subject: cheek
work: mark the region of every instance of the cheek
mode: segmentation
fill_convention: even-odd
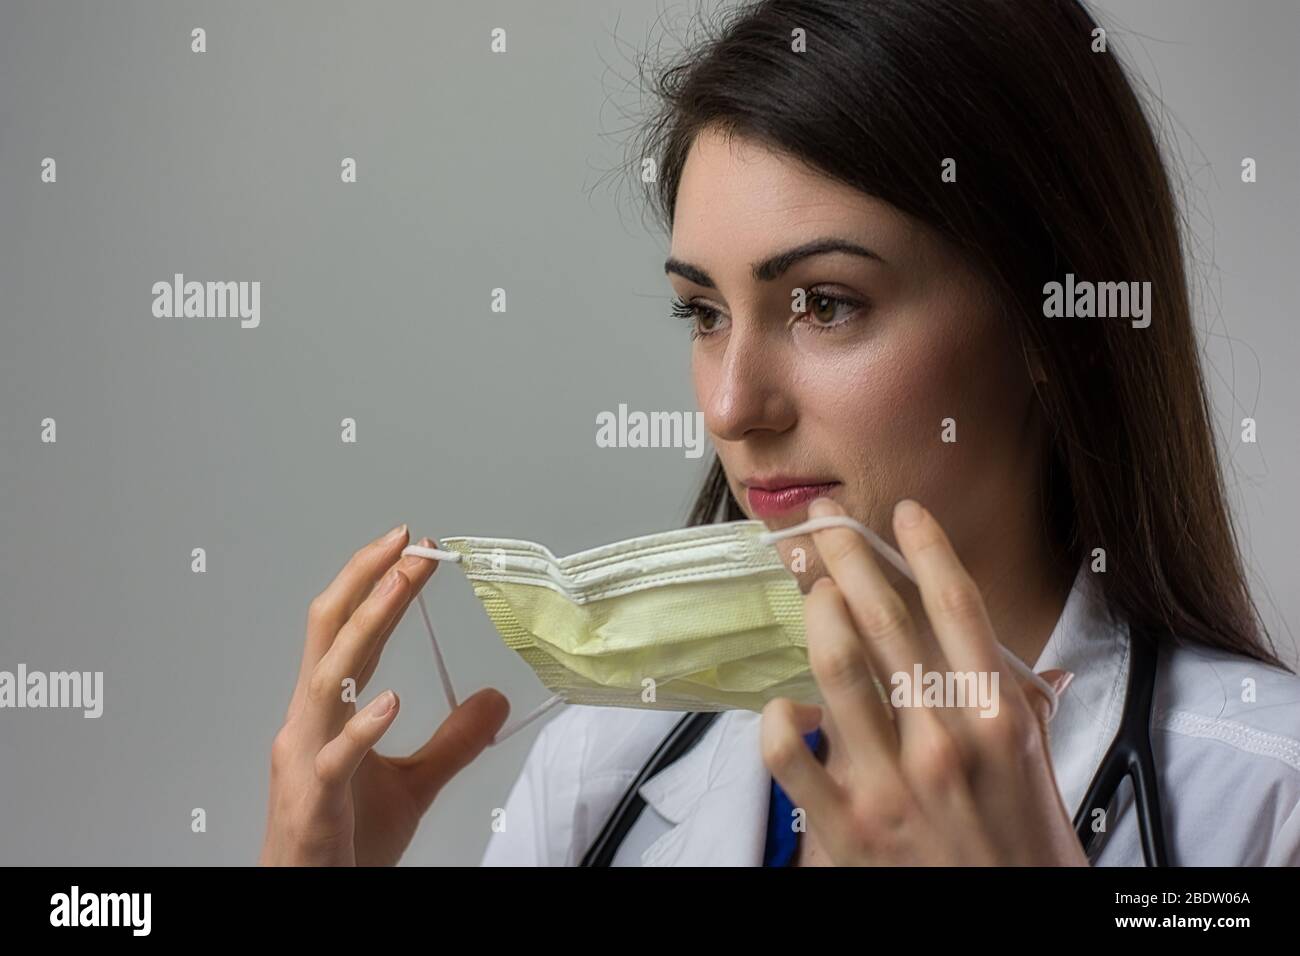
[[[998,464],[1012,458],[1000,444],[1016,434],[1015,419],[1020,393],[1009,385],[1017,381],[1014,358],[993,324],[969,317],[944,324],[946,333],[900,334],[871,350],[809,371],[802,381],[801,420],[816,423],[821,447],[838,458],[839,471],[860,484],[852,496],[861,511],[889,526],[888,516],[893,504],[902,497],[915,497],[938,509],[962,496],[964,490],[984,485]],[[945,419],[953,419],[956,442],[944,442]]]
[[[927,471],[933,436],[937,436],[937,410],[947,404],[935,389],[948,362],[932,348],[918,347],[916,343],[900,342],[851,359],[822,366],[818,374],[809,374],[803,388],[802,419],[817,422],[823,449],[840,459],[839,473],[860,484],[852,497],[864,512],[875,512],[874,499],[891,504],[906,492]]]

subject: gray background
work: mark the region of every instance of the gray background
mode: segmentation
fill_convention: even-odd
[[[359,544],[405,520],[415,535],[488,534],[537,540],[562,553],[680,525],[706,463],[670,449],[597,449],[594,416],[604,409],[693,409],[685,329],[667,315],[666,238],[645,227],[630,183],[616,171],[638,104],[633,56],[660,43],[669,50],[691,5],[642,0],[594,3],[0,3],[0,669],[105,671],[105,716],[87,721],[76,711],[0,710],[0,863],[246,863],[255,860],[263,834],[269,746],[294,684],[307,604]],[[1296,370],[1297,66],[1300,8],[1291,0],[1117,0],[1100,5],[1113,42],[1164,99],[1166,133],[1177,143],[1195,241],[1198,313],[1238,517],[1259,602],[1284,654],[1294,657],[1299,395]],[[440,796],[404,863],[475,863],[537,726],[483,756]],[[462,576],[445,567],[426,589],[461,696],[492,683],[526,713],[546,692],[492,631]],[[420,744],[445,713],[426,640],[414,611],[400,626],[364,699],[391,685],[403,696],[403,711],[380,749],[404,752]],[[261,280],[263,321],[154,319],[150,286],[178,271],[195,280]],[[1238,422],[1247,413],[1259,418],[1259,444],[1241,445]],[[1237,170],[1244,154],[1258,159],[1260,183],[1243,187]],[[489,30],[508,29],[509,53],[489,54]],[[359,183],[339,183],[341,157],[359,160]],[[189,53],[191,27],[208,29],[208,53]],[[40,183],[42,157],[58,160],[58,185]],[[489,312],[490,289],[508,289],[508,313]],[[340,443],[340,419],[358,420],[358,444]],[[190,833],[190,808],[206,808],[208,833]],[[40,421],[58,420],[58,444],[40,443]],[[207,574],[190,572],[191,548],[207,548]]]

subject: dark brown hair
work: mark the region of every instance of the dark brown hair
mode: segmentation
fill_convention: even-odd
[[[1076,0],[766,0],[729,9],[670,65],[652,71],[657,110],[632,146],[636,157],[654,157],[659,174],[648,195],[653,211],[671,232],[678,186],[691,142],[707,126],[758,141],[844,183],[887,202],[938,231],[996,286],[1026,356],[1047,376],[1036,390],[1052,436],[1043,487],[1046,523],[1062,560],[1075,567],[1095,548],[1105,548],[1109,573],[1098,576],[1107,602],[1136,632],[1223,649],[1281,666],[1248,589],[1225,494],[1192,320],[1178,206],[1153,131],[1123,66],[1112,52],[1094,52],[1096,21]],[[1140,329],[1119,318],[1043,318],[1044,285],[1069,273],[1082,282],[1151,281],[1150,326]],[[690,524],[745,518],[715,457],[689,518]],[[956,159],[958,182],[941,182],[942,162]],[[795,28],[804,30],[806,53],[791,52]]]

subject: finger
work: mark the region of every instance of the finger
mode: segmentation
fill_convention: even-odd
[[[396,617],[409,598],[410,582],[399,568],[393,567],[370,596],[364,600],[340,631],[334,643],[313,670],[308,680],[306,694],[299,718],[307,734],[321,743],[335,736],[352,713],[353,704],[343,696],[344,681],[350,679],[355,681],[379,637]]]
[[[341,732],[320,750],[315,759],[315,771],[328,801],[340,800],[346,795],[349,783],[364,758],[379,741],[395,719],[400,705],[396,693],[390,690],[381,694],[346,722]]]
[[[1060,792],[1056,782],[1055,770],[1051,756],[1051,735],[1049,719],[1051,708],[1050,699],[1033,683],[1025,681],[1021,687],[1036,718],[1042,741],[1042,752],[1046,758],[1046,763],[1051,783],[1050,792],[1057,795],[1062,811],[1068,814],[1059,798]],[[1038,673],[1056,694],[1058,698],[1062,697],[1074,679],[1074,673],[1061,669],[1049,669]]]
[[[839,734],[855,767],[878,773],[888,773],[890,767],[896,765],[898,738],[893,719],[882,700],[865,648],[838,587],[829,577],[816,580],[805,600],[805,626],[810,665]]]
[[[763,761],[767,769],[785,791],[795,807],[804,810],[807,820],[831,846],[847,845],[849,802],[847,795],[818,761],[802,737],[812,729],[800,717],[807,711],[788,698],[773,698],[762,709],[760,742]]]
[[[1014,677],[1003,668],[1003,658],[978,587],[958,559],[945,532],[931,514],[914,501],[906,499],[896,506],[894,516],[895,536],[909,565],[913,569],[926,613],[943,654],[954,670],[988,672],[1001,671],[1003,682]]]
[[[476,758],[490,743],[509,715],[510,705],[504,695],[492,688],[484,688],[461,703],[441,724],[425,744],[413,754],[404,758],[391,758],[393,763],[404,770],[413,795],[420,807],[427,807],[450,780]]]
[[[888,582],[869,546],[855,530],[842,527],[833,527],[812,532],[818,553],[842,595],[857,630],[862,636],[872,667],[886,686],[895,673],[912,674],[913,665],[919,662],[928,670],[943,670],[938,665],[938,650],[931,640],[918,634],[904,601]],[[831,499],[818,499],[809,506],[809,517],[844,514],[843,509]]]
[[[357,550],[328,586],[312,600],[309,608],[305,643],[298,679],[289,709],[290,718],[300,708],[310,674],[332,644],[339,630],[370,592],[375,584],[390,567],[405,546],[408,536],[407,526],[403,524]]]
[[[364,688],[368,683],[379,663],[389,638],[400,623],[414,598],[426,584],[438,566],[438,562],[430,559],[414,555],[409,555],[399,560],[397,566],[411,583],[407,596],[398,613],[386,627],[369,658],[364,665],[358,680],[358,691]],[[417,542],[421,547],[436,548],[436,543],[426,537]]]
[[[409,537],[407,526],[403,524],[382,537],[374,540],[356,551],[344,567],[313,604],[313,619],[309,622],[317,652],[316,661],[331,647],[336,634],[364,601],[377,583],[398,558]]]

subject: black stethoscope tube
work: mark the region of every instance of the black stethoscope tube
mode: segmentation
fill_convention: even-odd
[[[1086,792],[1081,806],[1073,821],[1077,835],[1088,855],[1098,833],[1092,826],[1094,811],[1101,808],[1109,818],[1109,807],[1124,777],[1131,776],[1135,795],[1143,856],[1147,866],[1168,866],[1159,790],[1150,736],[1158,653],[1158,646],[1143,635],[1133,635],[1130,641],[1130,665],[1121,725]]]

